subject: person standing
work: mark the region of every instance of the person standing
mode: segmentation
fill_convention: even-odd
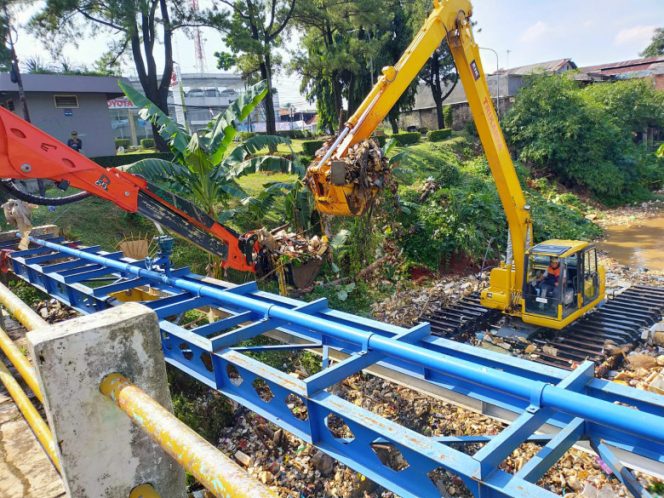
[[[77,131],[72,131],[71,134],[70,138],[68,140],[67,145],[78,152],[82,152],[82,141],[78,136]]]

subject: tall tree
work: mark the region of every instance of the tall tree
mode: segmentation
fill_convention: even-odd
[[[425,65],[419,76],[420,80],[430,89],[436,107],[437,125],[440,130],[445,127],[443,112],[443,104],[445,100],[451,93],[454,89],[458,81],[458,74],[446,40],[444,40]],[[412,10],[411,19],[414,29],[418,29],[430,13],[432,8],[432,2],[429,0],[415,0],[412,4]]]
[[[233,65],[237,66],[249,81],[265,80],[268,86],[268,93],[264,101],[267,133],[273,135],[276,131],[275,112],[273,100],[273,71],[281,62],[274,52],[274,48],[282,44],[281,35],[288,26],[294,11],[296,0],[220,0],[231,10],[226,12],[217,12],[211,18],[212,25],[221,30],[225,35],[225,40],[230,52],[217,52],[219,67],[227,68]]]
[[[411,18],[412,13],[411,8],[412,0],[399,0],[395,2],[393,10],[393,18],[388,32],[388,36],[382,48],[380,53],[385,56],[385,60],[381,60],[381,67],[385,65],[394,65],[404,52],[411,42],[416,31],[413,28]],[[417,91],[417,78],[409,86],[397,102],[389,112],[388,117],[393,133],[398,133],[399,129],[398,124],[399,115],[404,111],[412,109]]]
[[[311,101],[316,100],[321,127],[332,132],[342,127],[345,120],[366,94],[371,85],[371,61],[375,69],[380,67],[378,59],[383,38],[392,18],[391,2],[375,0],[313,0],[308,2],[299,2],[294,15],[296,23],[305,32],[301,42],[302,48],[293,54],[291,69],[302,76],[302,90]],[[348,107],[344,109],[344,101]]]
[[[10,21],[8,17],[6,9],[0,9],[0,38],[2,41],[0,44],[0,71],[7,72],[11,67],[11,54],[9,37],[10,35]]]
[[[56,53],[67,43],[76,43],[85,36],[94,35],[102,32],[113,35],[113,43],[108,53],[101,56],[111,63],[130,51],[140,83],[147,98],[153,102],[164,112],[168,113],[167,100],[173,68],[173,55],[172,36],[176,29],[189,26],[193,21],[193,13],[186,7],[186,3],[173,0],[144,0],[138,1],[116,0],[46,0],[42,8],[31,21],[32,29],[47,40]],[[157,128],[153,125],[153,134],[159,150],[167,150],[167,144],[160,135]],[[163,58],[163,65],[158,68],[157,59],[158,51]]]
[[[650,44],[646,48],[643,52],[639,53],[643,57],[654,57],[664,55],[664,28],[657,28],[654,33],[653,37]]]

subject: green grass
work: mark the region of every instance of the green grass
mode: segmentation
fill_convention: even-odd
[[[239,178],[238,182],[240,185],[249,195],[254,196],[258,195],[263,189],[265,184],[275,182],[292,182],[298,177],[294,174],[282,173],[277,173],[261,172],[247,175]]]

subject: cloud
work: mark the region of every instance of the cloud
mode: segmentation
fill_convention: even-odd
[[[652,25],[640,25],[620,30],[616,35],[614,39],[614,44],[616,45],[639,44],[644,45],[648,43],[651,39],[656,26]]]
[[[533,42],[549,34],[551,34],[555,31],[550,25],[545,22],[541,21],[537,21],[536,23],[527,28],[520,38],[522,42]]]

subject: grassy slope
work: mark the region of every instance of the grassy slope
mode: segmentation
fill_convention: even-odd
[[[443,177],[443,188],[450,173],[460,173],[462,181],[456,184],[455,194],[464,189],[471,191],[481,184],[489,185],[492,181],[484,161],[477,158],[477,147],[462,137],[456,137],[444,142],[435,143],[423,142],[407,148],[408,153],[407,160],[403,161],[398,174],[401,194],[414,193],[428,177]],[[34,225],[53,223],[58,224],[68,237],[81,240],[88,244],[98,244],[108,250],[116,249],[117,243],[126,237],[144,235],[151,237],[157,233],[154,226],[149,222],[136,215],[128,215],[110,203],[99,199],[90,198],[74,205],[59,207],[52,213],[42,206],[35,212]],[[531,190],[528,195],[535,200],[533,204],[539,208],[537,213],[548,226],[555,225],[562,218],[567,219],[570,207],[575,209],[575,223],[583,215],[578,209],[578,199],[569,199],[551,194],[551,186],[548,193]],[[295,177],[281,173],[267,174],[257,173],[248,175],[240,179],[240,184],[251,195],[257,195],[265,183],[272,182],[290,181]],[[195,271],[203,272],[207,259],[204,254],[182,241],[177,241],[175,259],[178,264],[192,264]],[[266,214],[263,222],[270,227],[282,222],[283,216],[278,208]],[[557,203],[558,207],[542,209],[545,196]],[[301,149],[301,140],[295,140],[295,147]],[[499,206],[487,206],[488,210],[500,210]],[[472,224],[474,220],[468,219],[467,223]]]

